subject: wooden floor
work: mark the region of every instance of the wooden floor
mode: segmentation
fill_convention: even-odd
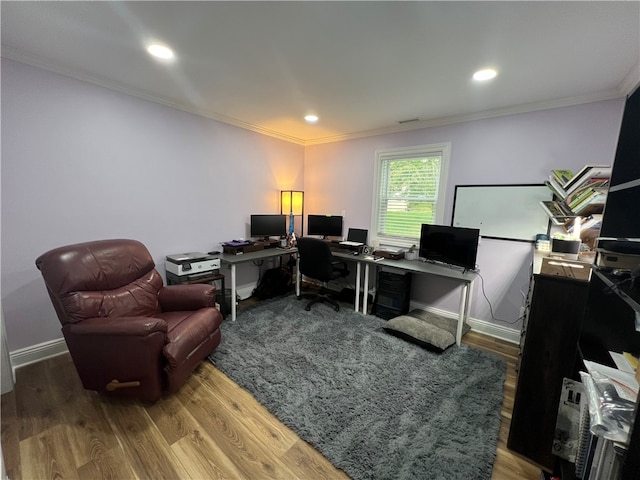
[[[30,480],[71,478],[144,479],[348,479],[345,474],[334,467],[321,455],[268,412],[247,393],[208,362],[203,362],[178,393],[165,397],[153,405],[113,399],[83,390],[68,353],[18,369],[15,389],[1,397],[2,427],[2,446],[7,474],[11,480]],[[501,426],[492,480],[539,480],[540,470],[509,452],[506,443],[514,396],[517,346],[471,332],[464,336],[464,343],[500,354],[508,361]]]

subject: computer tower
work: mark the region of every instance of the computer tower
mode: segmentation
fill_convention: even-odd
[[[411,287],[411,274],[406,272],[404,273],[397,273],[386,271],[380,271],[378,274],[378,286],[374,303],[372,313],[380,318],[389,319],[405,314],[409,311]]]

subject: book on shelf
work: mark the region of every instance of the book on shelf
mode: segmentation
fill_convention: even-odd
[[[543,183],[550,189],[554,196],[561,198],[565,198],[566,194],[562,188],[554,181],[551,178]]]
[[[564,189],[567,195],[580,187],[590,180],[595,178],[604,179],[610,178],[612,169],[611,166],[601,166],[587,165],[574,175],[568,183],[564,185]]]
[[[588,181],[582,186],[566,196],[565,201],[570,208],[573,208],[584,200],[593,195],[607,192],[607,186],[609,182],[609,178],[595,178]]]
[[[597,213],[601,212],[603,208],[606,201],[607,195],[606,193],[598,193],[596,192],[573,207],[572,210],[575,214],[581,216],[585,216],[590,214]]]
[[[551,171],[553,176],[560,186],[564,186],[573,178],[574,174],[571,170],[567,169],[554,169]]]
[[[554,200],[541,202],[542,207],[555,225],[565,225],[575,217],[584,217],[602,212],[607,196],[611,172],[611,166],[587,165],[574,175],[568,170],[555,169],[544,183],[554,193]]]
[[[609,182],[611,169],[608,167],[598,170],[594,170],[589,173],[584,174],[581,181],[568,185],[562,185],[557,181],[553,175],[550,175],[546,181],[544,182],[551,191],[557,196],[563,199],[571,197],[572,198],[581,191],[589,187],[606,189]]]
[[[543,209],[547,214],[551,220],[555,225],[563,225],[571,219],[576,217],[576,215],[566,208],[566,206],[561,202],[552,200],[548,201],[541,201],[540,204]]]

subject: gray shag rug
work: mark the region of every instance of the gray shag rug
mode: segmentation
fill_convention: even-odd
[[[466,346],[454,346],[439,355],[386,333],[382,328],[386,320],[356,313],[345,304],[338,313],[326,304],[317,304],[308,312],[304,310],[305,302],[290,296],[265,302],[253,309],[239,314],[235,322],[227,321],[222,324],[222,342],[209,358],[216,367],[248,391],[273,414],[353,479],[390,479],[471,480],[490,479],[497,445],[506,365],[500,357]]]

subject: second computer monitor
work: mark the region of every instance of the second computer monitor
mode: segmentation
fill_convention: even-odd
[[[343,217],[336,215],[308,215],[307,224],[307,235],[318,235],[326,238],[331,236],[336,237],[341,237],[343,228]]]

